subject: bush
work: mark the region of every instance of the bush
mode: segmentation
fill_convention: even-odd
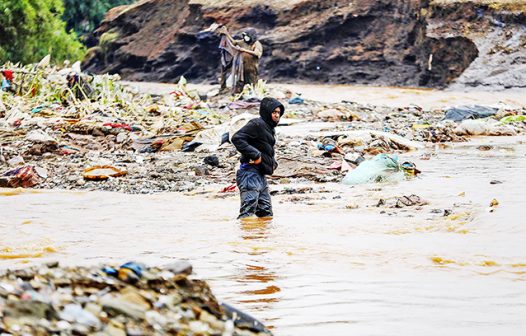
[[[67,32],[62,17],[64,10],[62,0],[1,0],[0,5],[0,65],[7,61],[27,63],[37,62],[47,54],[51,54],[53,61],[58,62],[67,59],[74,61],[82,59],[85,53],[85,48],[79,41],[74,32]]]
[[[63,18],[67,23],[67,29],[73,29],[80,35],[92,32],[99,25],[107,11],[112,8],[117,6],[130,4],[136,1],[134,0],[64,0],[65,9]]]

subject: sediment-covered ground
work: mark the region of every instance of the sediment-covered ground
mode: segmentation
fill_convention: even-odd
[[[482,108],[491,113],[483,120],[445,120],[448,108],[426,109],[414,104],[396,107],[351,102],[325,103],[304,99],[290,91],[263,85],[246,91],[237,98],[216,95],[215,90],[199,93],[182,83],[166,94],[150,95],[122,85],[110,76],[96,76],[91,83],[91,99],[76,98],[65,84],[64,70],[42,69],[41,90],[34,98],[3,92],[1,110],[2,143],[0,161],[2,186],[119,191],[129,193],[152,193],[166,191],[196,191],[213,184],[229,189],[235,182],[234,174],[239,156],[227,139],[251,118],[258,116],[258,100],[267,94],[279,98],[286,104],[286,113],[278,130],[277,158],[280,165],[272,182],[287,181],[338,182],[364,159],[368,160],[379,154],[398,154],[417,149],[424,149],[427,144],[466,141],[470,135],[516,135],[524,133],[524,108],[520,105],[498,104]],[[61,95],[64,100],[60,103],[52,100]],[[481,108],[467,106],[467,112]],[[465,119],[478,118],[469,114]]]

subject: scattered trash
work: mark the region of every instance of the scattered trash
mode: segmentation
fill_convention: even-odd
[[[480,120],[463,120],[458,126],[455,130],[456,135],[477,135],[500,136],[512,136],[517,134],[516,130],[507,125],[502,124],[496,121]]]
[[[13,169],[6,172],[0,177],[0,187],[16,188],[20,187],[27,188],[33,187],[41,182],[41,179],[37,172],[33,166],[24,166],[17,168]]]
[[[352,209],[350,210],[358,209],[359,207],[359,205],[354,203],[352,203],[347,205],[346,204],[346,209]]]
[[[233,102],[228,104],[227,106],[228,108],[233,110],[240,109],[245,109],[258,108],[259,106],[259,101],[254,102],[240,101],[235,101]]]
[[[317,145],[317,147],[319,150],[324,151],[328,154],[335,153],[344,154],[342,150],[337,146],[332,144],[321,144],[321,143]],[[329,154],[328,156],[330,156]]]
[[[406,176],[413,177],[414,177],[421,173],[421,171],[417,169],[415,164],[411,162],[405,162],[400,165],[400,166],[403,170]]]
[[[378,154],[373,159],[362,162],[358,167],[353,170],[349,171],[342,181],[343,184],[353,185],[374,182],[396,182],[404,179],[404,173],[398,162],[398,158],[383,154]]]
[[[493,149],[493,146],[487,145],[481,145],[477,147],[478,150],[483,151],[489,151]]]
[[[412,127],[414,130],[426,129],[431,127],[431,125],[427,124],[413,124]]]
[[[270,331],[259,321],[253,317],[243,312],[232,306],[222,302],[221,306],[225,311],[229,319],[233,321],[236,326],[242,326],[250,330],[252,330],[258,333],[270,334]]]
[[[130,131],[141,131],[141,128],[136,126],[128,125],[130,124],[120,123],[105,123],[102,125],[108,127],[112,128],[123,129]]]
[[[118,177],[123,176],[127,174],[127,172],[114,167],[112,166],[104,165],[102,166],[95,166],[85,169],[82,175],[86,180],[94,180],[96,181],[105,180],[111,177]]]
[[[446,120],[450,120],[458,122],[468,119],[473,119],[486,118],[495,115],[499,109],[490,107],[475,105],[470,106],[464,106],[454,107],[447,109],[444,119]]]
[[[218,167],[219,165],[219,160],[217,156],[215,155],[212,155],[205,157],[204,160],[203,160],[205,164],[215,167]]]
[[[33,142],[49,142],[56,143],[56,140],[44,132],[40,130],[34,130],[30,132],[26,135],[26,139]]]
[[[341,170],[342,168],[342,161],[334,161],[333,164],[331,164],[328,168],[328,169],[335,170]]]
[[[304,99],[299,96],[297,96],[288,100],[288,104],[304,104]]]
[[[522,122],[526,122],[526,115],[515,115],[513,116],[508,116],[501,119],[500,120],[501,123],[505,123]]]
[[[335,182],[378,154],[396,155],[407,151],[424,149],[426,142],[440,143],[465,141],[472,135],[506,135],[523,134],[526,130],[526,123],[520,121],[526,113],[525,109],[501,107],[496,115],[481,120],[464,120],[459,123],[444,119],[445,110],[426,110],[413,104],[401,108],[351,102],[325,103],[308,100],[268,86],[262,81],[247,87],[236,97],[228,97],[214,92],[204,93],[189,89],[183,77],[173,91],[165,95],[140,94],[131,84],[122,85],[118,75],[89,75],[82,72],[79,63],[61,69],[50,65],[48,56],[37,66],[6,63],[2,68],[2,79],[10,82],[10,92],[0,91],[0,163],[5,169],[32,166],[45,172],[29,184],[39,188],[94,189],[135,193],[149,193],[169,191],[191,191],[209,184],[228,185],[239,160],[228,139],[250,120],[258,117],[259,102],[266,94],[290,100],[290,104],[297,103],[282,120],[277,130],[277,157],[279,165],[274,177],[294,183],[297,178],[320,182]],[[116,172],[110,171],[78,175],[91,165],[110,166],[114,164],[134,177],[120,180],[106,178]],[[1,185],[18,185],[22,182],[13,177],[1,176]],[[400,165],[399,170],[408,177],[418,174],[414,167]],[[493,112],[497,109],[474,107],[476,113]],[[337,122],[319,127],[319,120]],[[105,183],[96,183],[97,175],[107,179]],[[429,159],[432,155],[422,154],[421,160]],[[472,112],[473,107],[460,107]]]
[[[494,212],[495,210],[499,205],[499,203],[497,199],[493,199],[490,203],[489,212]]]
[[[221,189],[220,192],[222,193],[233,192],[237,190],[237,185],[235,184],[231,184],[233,185],[230,185]]]
[[[428,205],[428,202],[420,198],[418,195],[412,194],[413,195],[388,198],[384,199],[385,198],[380,198],[374,206],[376,207],[399,208],[414,207],[418,207],[415,209],[420,210],[423,205]],[[438,209],[433,209],[432,212],[435,213],[442,213],[442,210]]]
[[[345,120],[345,114],[341,110],[335,109],[328,109],[318,113],[318,117],[323,121],[328,122],[335,122]]]
[[[355,165],[359,165],[361,162],[365,161],[364,157],[361,154],[357,153],[346,153],[344,157],[345,160]]]
[[[409,196],[396,197],[396,203],[393,207],[400,208],[415,206],[421,206],[429,204],[418,196],[413,194]]]
[[[101,270],[106,274],[117,278],[124,282],[132,284],[136,284],[142,276],[144,269],[146,268],[144,264],[140,264],[135,262],[127,262],[119,267],[118,269],[111,267],[105,267]]]
[[[13,85],[13,71],[11,70],[2,70],[1,72],[3,79],[2,77],[1,84],[1,90],[14,92],[15,90],[14,86]]]
[[[197,141],[191,141],[182,146],[182,151],[185,152],[192,152],[198,147],[202,145],[202,143]]]

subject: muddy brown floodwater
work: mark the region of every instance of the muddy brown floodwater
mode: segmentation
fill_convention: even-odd
[[[395,107],[404,107],[414,103],[425,109],[432,109],[447,106],[476,104],[483,105],[492,105],[503,104],[516,107],[526,107],[526,102],[524,98],[526,94],[526,89],[520,88],[497,91],[486,88],[475,88],[459,90],[442,90],[415,88],[385,87],[338,85],[290,84],[272,84],[271,87],[281,90],[289,90],[295,93],[300,93],[304,98],[329,103],[335,103],[343,100],[356,102],[362,104],[384,105]],[[167,94],[175,89],[177,85],[165,83],[133,82],[123,81],[125,85],[135,88],[142,92],[148,93]],[[219,87],[216,85],[197,85],[189,84],[190,88],[204,92]]]
[[[238,195],[221,198],[217,192],[221,186],[211,186],[208,193],[189,195],[174,193],[147,195],[132,195],[115,193],[14,190],[0,189],[0,268],[16,267],[56,260],[66,265],[112,263],[136,260],[152,265],[161,265],[179,259],[190,260],[198,277],[209,281],[218,299],[235,305],[262,320],[278,335],[524,335],[526,327],[526,227],[523,214],[526,197],[526,137],[486,137],[442,147],[432,145],[424,150],[400,155],[400,159],[414,161],[422,173],[418,178],[395,184],[371,184],[353,187],[336,184],[310,184],[318,193],[274,196],[275,218],[271,221],[240,222],[234,219],[238,210]],[[392,197],[415,194],[429,203],[420,207],[392,208],[387,206]],[[430,154],[431,160],[421,160],[422,151]],[[272,185],[275,190],[292,186]],[[377,206],[380,199],[386,200],[386,205]],[[489,207],[494,198],[499,205]]]

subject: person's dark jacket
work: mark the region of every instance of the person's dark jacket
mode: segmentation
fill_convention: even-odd
[[[284,112],[284,107],[277,99],[265,97],[261,102],[260,107],[260,117],[251,120],[232,137],[232,142],[236,148],[241,154],[241,163],[249,163],[256,160],[261,156],[262,162],[258,165],[256,165],[261,173],[267,175],[272,175],[274,171],[277,167],[277,163],[274,156],[275,134],[275,127],[278,125],[272,119],[272,111],[279,107],[281,111],[281,117]]]

